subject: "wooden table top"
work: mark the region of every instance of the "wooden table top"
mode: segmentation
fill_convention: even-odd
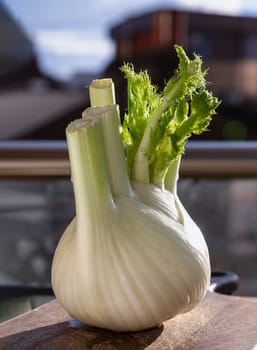
[[[252,350],[257,349],[257,298],[230,296],[209,292],[203,300],[195,309],[188,313],[176,317],[164,323],[160,328],[134,333],[116,333],[85,326],[76,321],[71,319],[58,303],[54,300],[40,307],[20,316],[0,324],[0,350],[27,350],[31,349],[50,350],[87,350],[91,349],[98,350],[170,350],[174,349],[179,350]]]

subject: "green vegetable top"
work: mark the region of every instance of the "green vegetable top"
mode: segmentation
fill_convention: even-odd
[[[200,134],[208,128],[212,116],[220,103],[207,89],[207,84],[205,78],[206,74],[206,70],[202,70],[202,61],[200,57],[195,54],[193,60],[190,60],[181,46],[176,45],[175,47],[179,60],[179,65],[175,74],[167,83],[162,92],[158,92],[156,87],[152,85],[150,77],[146,71],[135,72],[132,64],[124,64],[121,69],[127,79],[128,87],[128,108],[124,118],[123,127],[123,140],[126,150],[129,173],[132,180],[143,182],[149,182],[161,187],[164,183],[167,171],[184,152],[185,143],[192,134]]]

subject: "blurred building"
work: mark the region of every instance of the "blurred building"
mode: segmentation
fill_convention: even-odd
[[[136,69],[146,69],[150,72],[153,82],[161,86],[172,74],[177,65],[173,44],[181,44],[190,56],[195,52],[202,56],[205,66],[209,68],[208,73],[208,79],[211,83],[211,89],[223,102],[219,110],[222,115],[223,119],[216,119],[214,127],[215,131],[212,134],[208,133],[200,137],[222,138],[221,132],[227,122],[235,119],[239,122],[230,125],[238,128],[242,127],[241,133],[244,138],[256,139],[257,135],[257,124],[256,120],[257,106],[256,102],[257,96],[257,18],[210,14],[172,9],[161,9],[146,13],[139,16],[132,17],[118,24],[112,28],[110,34],[116,45],[116,58],[114,63],[107,68],[107,73],[119,77],[114,71],[125,61],[133,63]],[[119,90],[123,90],[119,82]]]
[[[249,17],[226,16],[202,13],[160,9],[156,11],[144,14],[140,16],[131,18],[113,27],[111,31],[111,37],[116,41],[116,58],[121,61],[132,60],[136,60],[141,56],[146,58],[150,55],[160,50],[163,55],[165,49],[169,58],[171,49],[174,44],[179,44],[183,46],[190,56],[195,52],[202,56],[204,61],[209,68],[209,79],[213,82],[212,88],[217,95],[230,94],[243,99],[255,99],[257,96],[257,19]],[[162,67],[164,71],[168,67]]]

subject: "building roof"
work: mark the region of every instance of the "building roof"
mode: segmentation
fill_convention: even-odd
[[[137,34],[147,30],[151,27],[154,16],[157,13],[178,13],[190,15],[191,18],[196,21],[194,25],[198,22],[198,24],[201,28],[210,27],[210,19],[211,21],[211,25],[216,26],[217,24],[217,17],[220,19],[225,19],[225,21],[219,21],[219,26],[217,26],[217,29],[221,29],[220,26],[225,27],[225,28],[229,27],[233,30],[237,29],[239,25],[241,30],[247,30],[252,29],[255,33],[257,29],[256,22],[257,21],[256,17],[247,16],[243,15],[225,14],[208,12],[208,13],[199,10],[195,10],[178,7],[169,7],[165,8],[160,7],[160,8],[149,11],[129,17],[121,22],[113,26],[110,30],[110,35],[112,39],[117,40],[126,38],[130,38]],[[238,18],[247,20],[238,22]],[[199,22],[199,16],[202,19]]]
[[[11,90],[0,93],[0,139],[19,139],[44,127],[65,116],[70,112],[70,121],[81,116],[72,114],[79,107],[86,106],[86,92],[49,90],[42,91],[30,90]],[[65,131],[62,129],[63,139],[65,136]],[[45,134],[45,138],[47,138],[47,131]]]

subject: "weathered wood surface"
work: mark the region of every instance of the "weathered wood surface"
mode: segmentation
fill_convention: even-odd
[[[84,326],[70,318],[57,302],[53,301],[27,313],[1,324],[0,329],[0,350],[27,350],[31,349],[50,350],[90,350],[146,350],[208,350],[247,350],[254,349],[257,344],[257,298],[247,298],[223,295],[209,292],[202,302],[192,311],[168,321],[158,328],[136,333],[116,333]]]

